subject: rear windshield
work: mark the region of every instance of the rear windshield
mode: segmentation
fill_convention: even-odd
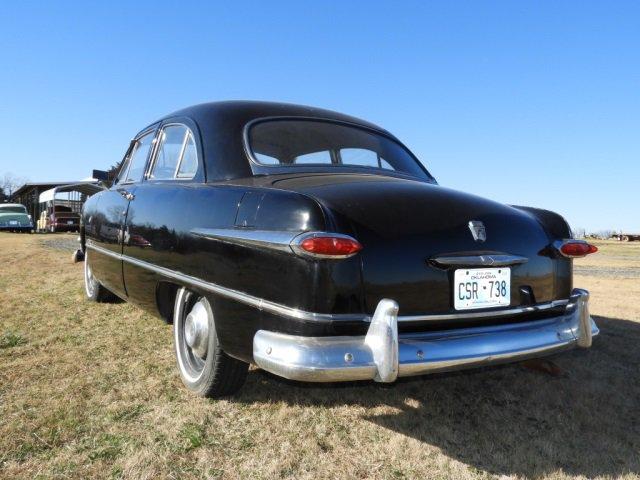
[[[299,168],[313,166],[341,168],[364,168],[399,172],[426,179],[432,179],[412,155],[398,143],[382,134],[362,128],[328,121],[308,120],[277,119],[262,121],[253,125],[248,132],[248,146],[254,161],[263,166]]]
[[[25,207],[21,206],[4,206],[0,205],[0,213],[21,213],[26,214],[27,212]]]

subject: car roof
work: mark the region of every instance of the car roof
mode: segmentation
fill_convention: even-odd
[[[275,102],[253,101],[224,101],[199,104],[185,108],[164,116],[140,131],[138,135],[161,122],[177,121],[187,119],[195,123],[202,145],[202,149],[207,175],[207,181],[216,181],[253,176],[250,164],[244,148],[243,135],[245,126],[253,120],[272,117],[292,117],[324,119],[350,123],[378,131],[395,139],[389,132],[374,124],[358,118],[332,111],[309,106]]]
[[[26,208],[24,205],[16,203],[0,203],[0,208],[5,207],[21,207]]]
[[[223,117],[228,121],[239,119],[245,123],[261,118],[270,117],[303,117],[328,119],[357,124],[383,132],[389,135],[387,131],[372,123],[356,117],[329,110],[303,105],[278,102],[256,101],[248,101],[226,101],[203,103],[185,108],[167,115],[162,119],[181,116],[204,120],[213,116]]]

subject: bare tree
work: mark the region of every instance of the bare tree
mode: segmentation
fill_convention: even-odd
[[[584,228],[580,227],[573,229],[572,234],[573,238],[580,239],[581,239],[585,238],[586,234],[586,230]]]
[[[594,233],[593,234],[594,237],[601,239],[607,239],[611,238],[614,234],[615,232],[614,230],[604,229],[605,230],[600,230]]]
[[[8,171],[7,173],[5,173],[0,181],[0,188],[8,198],[11,198],[14,192],[21,186],[27,182],[27,179],[21,177],[17,177]]]

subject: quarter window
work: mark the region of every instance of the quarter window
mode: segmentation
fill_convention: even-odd
[[[160,134],[160,143],[156,157],[149,178],[154,179],[172,179],[176,178],[185,179],[193,178],[197,171],[198,166],[196,145],[191,131],[184,125],[173,124],[164,126]]]
[[[185,142],[185,146],[177,177],[180,178],[190,178],[194,177],[197,171],[198,164],[197,157],[197,148],[192,133],[188,131]]]

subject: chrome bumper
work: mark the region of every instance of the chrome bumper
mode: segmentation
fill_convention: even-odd
[[[398,335],[397,321],[398,307],[396,301],[384,299],[379,302],[366,336],[303,337],[261,330],[255,334],[253,344],[254,361],[262,369],[289,379],[314,382],[373,380],[381,382],[394,382],[396,378],[508,362],[545,355],[576,346],[587,348],[591,346],[593,336],[600,332],[588,312],[588,291],[574,288],[563,315],[548,319],[522,323],[444,331]]]

